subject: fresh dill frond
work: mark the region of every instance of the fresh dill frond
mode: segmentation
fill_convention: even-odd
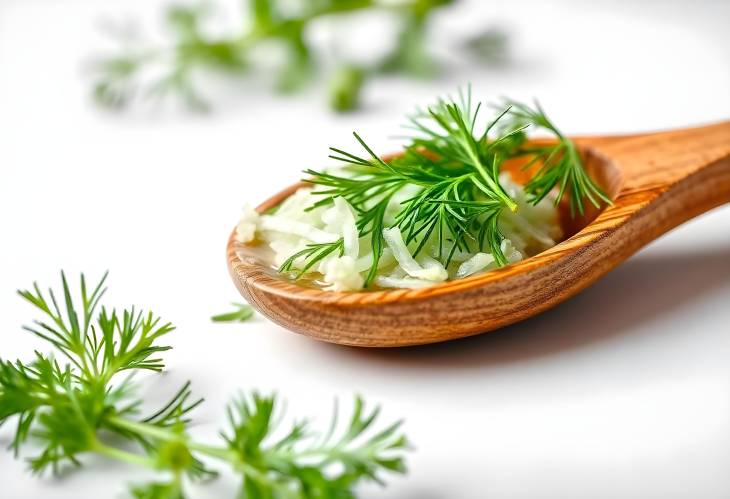
[[[459,90],[458,99],[439,99],[436,105],[419,112],[409,119],[409,128],[416,133],[406,147],[406,152],[426,153],[434,157],[433,164],[445,169],[449,176],[453,177],[453,170],[449,170],[448,166],[464,167],[477,174],[472,180],[477,188],[489,197],[499,199],[513,212],[516,208],[516,204],[504,190],[498,179],[501,162],[504,158],[497,155],[498,147],[513,136],[519,134],[525,127],[513,129],[490,141],[488,135],[507,112],[505,111],[485,126],[483,132],[479,134],[476,129],[481,103],[473,106],[470,86],[466,92]],[[406,155],[407,161],[412,159]]]
[[[306,421],[293,424],[290,430],[281,432],[276,424],[283,419],[277,397],[254,394],[237,397],[227,408],[228,421],[218,444],[199,443],[189,432],[193,412],[204,400],[194,396],[188,381],[167,402],[147,416],[141,414],[145,402],[131,377],[142,370],[158,372],[165,368],[159,354],[171,348],[158,343],[175,328],[150,314],[128,309],[119,312],[100,308],[106,275],[91,289],[82,274],[76,299],[63,273],[60,296],[50,290],[44,294],[37,285],[18,293],[45,316],[25,329],[50,344],[59,358],[37,352],[31,362],[0,360],[0,426],[15,418],[16,426],[11,448],[17,457],[30,438],[41,447],[41,452],[29,460],[32,471],[40,474],[47,470],[57,473],[65,466],[83,467],[81,455],[93,453],[161,473],[160,478],[150,483],[134,485],[129,492],[135,498],[183,498],[187,482],[214,478],[218,473],[206,463],[218,462],[229,466],[241,479],[239,498],[267,498],[354,497],[354,486],[365,480],[381,482],[383,472],[404,473],[403,452],[409,448],[398,422],[378,431],[374,429],[379,409],[365,410],[363,401],[357,397],[349,424],[338,425],[337,410],[325,434],[316,433]]]
[[[341,195],[356,211],[358,228],[361,237],[370,237],[373,258],[365,282],[367,287],[375,279],[384,244],[383,229],[398,226],[405,235],[407,245],[416,240],[415,257],[433,236],[438,239],[436,258],[445,265],[449,263],[455,251],[488,248],[500,265],[507,264],[500,245],[503,238],[499,230],[479,231],[482,225],[493,225],[488,220],[497,219],[502,209],[515,210],[516,204],[504,190],[499,181],[500,165],[505,158],[497,153],[501,145],[521,131],[513,130],[493,139],[487,137],[495,127],[496,120],[477,130],[477,122],[481,104],[473,106],[470,91],[460,94],[458,100],[444,100],[412,117],[409,126],[415,133],[406,146],[403,154],[389,160],[379,158],[358,134],[353,134],[368,156],[364,157],[335,148],[331,157],[346,164],[343,175],[307,170],[307,181],[322,187],[312,193],[322,198],[312,208],[328,204]],[[402,203],[393,223],[385,222],[386,210],[394,194],[408,186],[415,186],[419,192]],[[324,259],[326,255],[312,253],[307,255],[307,269]]]
[[[297,271],[295,278],[299,278],[318,262],[324,259],[333,253],[338,253],[339,256],[342,256],[344,249],[344,242],[342,238],[336,241],[328,243],[323,243],[311,244],[293,255],[282,264],[279,269],[280,272],[288,272],[292,271],[296,262],[300,259],[304,259],[306,263],[302,268]]]
[[[236,309],[233,311],[212,316],[211,319],[214,322],[244,322],[250,319],[254,314],[253,307],[247,304],[239,303],[235,303],[230,304]]]
[[[435,11],[454,0],[416,0],[394,3],[369,0],[328,0],[308,1],[268,0],[248,0],[243,3],[240,24],[227,33],[212,35],[208,25],[212,4],[188,5],[174,3],[167,7],[164,16],[167,39],[161,45],[138,39],[124,39],[118,53],[97,59],[93,67],[93,95],[99,104],[114,108],[123,108],[135,100],[159,99],[168,96],[178,97],[193,110],[207,110],[208,103],[199,90],[196,76],[201,73],[217,72],[237,77],[257,71],[272,71],[256,63],[255,51],[262,45],[276,45],[282,48],[283,59],[274,70],[273,85],[280,92],[296,92],[313,80],[320,68],[315,46],[306,34],[314,24],[324,19],[335,22],[340,15],[362,12],[383,11],[393,16],[400,25],[393,51],[380,60],[365,67],[339,56],[328,65],[334,68],[326,77],[330,80],[330,107],[339,112],[353,110],[358,104],[361,91],[367,79],[386,71],[421,76],[432,73],[436,66],[425,47],[428,23]]]
[[[527,123],[536,128],[545,130],[553,134],[556,140],[554,145],[524,148],[521,152],[533,156],[525,169],[539,162],[540,167],[524,187],[525,191],[532,197],[533,204],[537,204],[556,188],[555,204],[561,203],[567,191],[571,215],[584,214],[586,200],[599,209],[602,203],[611,204],[611,200],[599,185],[588,175],[578,151],[572,141],[565,137],[546,115],[540,104],[536,101],[533,107],[515,101],[507,100],[506,102],[511,108],[508,126],[519,127]]]
[[[576,146],[555,127],[538,105],[535,110],[519,102],[509,101],[498,107],[495,118],[485,120],[479,115],[484,105],[473,101],[470,87],[453,98],[439,99],[435,105],[419,111],[410,117],[406,126],[410,132],[402,153],[391,158],[380,158],[356,132],[353,136],[366,154],[362,156],[334,147],[330,157],[344,164],[340,170],[321,171],[307,170],[305,180],[316,187],[310,194],[319,198],[308,210],[330,205],[340,196],[356,211],[356,223],[360,238],[369,239],[372,260],[364,282],[367,288],[376,278],[384,247],[383,230],[398,227],[412,257],[416,258],[428,248],[427,258],[434,258],[446,269],[456,254],[490,253],[499,267],[507,264],[499,221],[504,210],[517,211],[517,203],[499,182],[505,161],[528,155],[527,168],[538,162],[538,170],[524,188],[534,206],[555,190],[555,204],[563,200],[567,191],[572,214],[583,213],[585,199],[597,206],[602,202],[610,203],[610,199],[588,175]],[[279,270],[289,272],[297,269],[299,277],[326,259],[337,249],[342,255],[342,240],[332,243],[312,244],[290,257]],[[557,144],[537,147],[527,144],[527,131],[532,128],[546,129],[555,135]],[[410,196],[396,196],[406,190]]]
[[[356,397],[350,421],[337,436],[337,405],[328,433],[321,435],[313,432],[307,420],[298,421],[278,438],[270,438],[276,430],[276,422],[279,416],[275,397],[267,397],[254,393],[251,397],[240,397],[228,406],[228,429],[222,432],[230,457],[253,468],[251,472],[245,475],[242,487],[242,496],[251,498],[268,497],[286,497],[294,491],[300,491],[296,497],[352,497],[352,486],[363,479],[381,482],[380,473],[384,471],[402,473],[406,471],[404,460],[396,453],[409,448],[408,440],[398,433],[402,422],[397,422],[375,433],[369,431],[379,414],[379,408],[366,411],[361,397]]]

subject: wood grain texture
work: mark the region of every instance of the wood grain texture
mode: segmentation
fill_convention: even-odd
[[[229,271],[239,291],[258,310],[273,321],[291,330],[327,342],[364,347],[391,347],[434,343],[490,331],[541,313],[578,293],[625,260],[646,244],[678,225],[712,208],[730,201],[730,122],[705,127],[626,137],[586,137],[576,139],[591,173],[614,198],[613,205],[580,221],[571,237],[539,255],[497,270],[420,289],[352,292],[330,292],[300,286],[273,272],[253,256],[246,256],[231,234],[227,250]],[[262,211],[279,203],[300,186],[295,185],[270,198],[257,209]]]

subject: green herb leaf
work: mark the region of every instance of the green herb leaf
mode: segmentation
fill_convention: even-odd
[[[406,129],[411,130],[402,154],[387,160],[380,158],[356,132],[353,136],[365,152],[362,156],[333,147],[331,158],[344,164],[341,172],[306,170],[307,181],[319,187],[311,193],[321,198],[308,209],[329,205],[338,197],[342,197],[354,208],[360,238],[369,238],[373,257],[365,282],[366,287],[374,282],[384,247],[383,230],[398,226],[414,258],[426,247],[437,248],[435,258],[446,268],[457,251],[468,253],[486,251],[492,254],[497,264],[502,266],[508,263],[502,248],[503,236],[499,228],[499,219],[504,210],[515,211],[518,206],[501,184],[500,175],[504,161],[526,155],[530,156],[528,167],[538,162],[542,165],[525,187],[532,203],[536,204],[554,190],[557,205],[568,191],[572,213],[583,213],[585,199],[599,207],[600,202],[610,203],[610,199],[589,176],[573,143],[559,132],[538,105],[535,109],[510,100],[497,107],[497,115],[480,126],[481,103],[474,103],[470,87],[453,98],[441,99],[433,105],[410,116]],[[283,272],[296,271],[295,278],[300,277],[337,250],[342,255],[342,240],[331,243],[312,244],[290,257],[279,270]],[[530,127],[547,129],[558,139],[555,145],[532,147],[527,145],[527,131]],[[411,197],[401,202],[393,220],[386,220],[386,212],[395,194],[406,188],[415,192]]]
[[[15,434],[11,447],[17,457],[30,437],[41,447],[41,452],[29,460],[33,472],[60,472],[63,466],[82,467],[81,454],[92,453],[165,474],[165,479],[131,487],[131,496],[143,499],[184,499],[184,483],[214,478],[218,473],[203,463],[213,461],[229,466],[241,479],[241,497],[258,497],[303,499],[313,497],[354,497],[354,486],[365,480],[381,481],[383,472],[404,473],[403,451],[409,449],[398,422],[379,431],[373,429],[379,410],[366,410],[361,399],[357,398],[350,423],[337,436],[337,410],[325,435],[317,434],[307,422],[296,423],[281,436],[274,436],[282,415],[276,397],[254,394],[237,398],[228,407],[228,424],[217,444],[198,443],[189,432],[192,412],[204,401],[193,396],[189,381],[182,386],[168,402],[146,418],[139,413],[144,402],[136,385],[131,382],[131,375],[142,370],[160,371],[164,366],[158,354],[169,349],[158,342],[175,328],[151,315],[128,309],[121,312],[99,308],[106,276],[93,289],[87,289],[83,274],[76,298],[63,273],[61,299],[51,290],[44,294],[36,284],[32,290],[19,293],[46,317],[26,329],[47,342],[60,356],[60,360],[37,352],[31,363],[0,361],[0,425],[16,419]]]
[[[249,305],[241,303],[234,303],[231,304],[236,310],[229,312],[212,316],[211,319],[214,322],[245,322],[254,316],[254,309]]]
[[[334,21],[339,14],[385,10],[402,22],[393,53],[385,61],[368,68],[357,68],[345,63],[345,69],[337,72],[331,81],[330,104],[334,111],[349,111],[357,105],[365,73],[374,74],[378,71],[396,71],[418,76],[432,76],[436,66],[425,48],[427,23],[433,12],[452,0],[417,0],[392,4],[370,0],[326,0],[299,2],[294,7],[286,0],[248,0],[240,26],[228,33],[213,36],[205,25],[211,9],[174,4],[168,6],[164,17],[169,39],[158,46],[148,42],[125,43],[119,53],[99,59],[94,66],[93,94],[98,103],[107,107],[121,109],[137,98],[158,99],[168,96],[178,97],[193,110],[208,110],[207,103],[195,84],[194,77],[197,73],[216,71],[238,77],[245,71],[258,69],[251,61],[250,53],[262,45],[278,45],[286,57],[275,71],[274,86],[280,92],[296,92],[312,80],[318,68],[311,44],[305,35],[313,24],[324,18]]]
[[[330,82],[330,105],[333,110],[340,112],[350,111],[358,107],[360,96],[365,79],[365,71],[359,67],[348,65],[337,69],[332,76]]]
[[[569,196],[569,204],[572,216],[584,213],[584,204],[586,199],[598,209],[602,203],[611,204],[611,199],[589,175],[585,169],[579,153],[572,141],[563,135],[547,116],[538,102],[532,107],[522,103],[508,100],[506,102],[511,108],[506,127],[514,129],[524,127],[524,123],[551,132],[557,140],[555,145],[522,149],[517,153],[531,155],[532,159],[527,168],[538,161],[542,165],[525,186],[525,190],[531,195],[533,204],[538,203],[557,187],[558,191],[554,204],[559,204],[567,192]]]

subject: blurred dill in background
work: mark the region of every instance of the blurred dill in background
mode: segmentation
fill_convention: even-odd
[[[209,110],[209,102],[200,89],[199,75],[216,72],[235,77],[248,74],[265,74],[273,77],[273,87],[280,93],[295,93],[315,81],[327,80],[329,107],[338,113],[358,109],[363,88],[369,80],[387,73],[394,73],[417,78],[430,78],[439,74],[439,64],[429,53],[428,27],[433,18],[456,0],[244,0],[236,29],[222,34],[212,34],[208,26],[214,6],[210,4],[188,5],[172,4],[166,7],[164,18],[167,40],[157,44],[127,37],[121,40],[121,47],[116,54],[97,59],[93,67],[94,75],[93,92],[96,101],[106,107],[120,109],[136,101],[156,100],[170,96],[180,99],[191,109],[201,111]],[[384,13],[395,19],[396,30],[383,29],[383,37],[391,37],[391,49],[377,60],[362,62],[333,51],[326,61],[319,57],[308,33],[316,22],[324,20],[332,24],[341,24],[345,17],[373,12]],[[491,29],[460,41],[460,46],[477,59],[497,58],[504,49],[506,39],[503,33]],[[255,53],[260,47],[274,44],[281,54],[274,64],[261,64]]]

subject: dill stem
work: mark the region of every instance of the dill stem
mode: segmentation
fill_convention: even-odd
[[[142,435],[163,441],[174,441],[185,440],[185,444],[191,449],[206,455],[223,460],[236,462],[239,461],[237,454],[224,447],[213,446],[194,442],[176,433],[161,427],[141,422],[132,421],[112,415],[107,421],[112,425],[129,430]]]
[[[173,440],[178,440],[181,438],[176,434],[163,428],[145,423],[132,421],[116,416],[110,416],[107,420],[110,424],[150,437],[160,440],[168,441]]]
[[[151,458],[106,445],[97,440],[96,440],[92,446],[93,451],[101,455],[120,461],[140,466],[151,469],[157,469],[158,467],[155,461]]]
[[[489,176],[481,161],[475,153],[470,148],[466,148],[471,160],[481,176],[488,185],[495,193],[506,205],[512,212],[516,212],[517,208],[517,204],[508,196],[504,194],[502,187]]]
[[[132,421],[112,415],[107,421],[111,424],[153,438],[164,441],[178,441],[182,438],[189,449],[219,460],[227,462],[237,469],[250,476],[254,476],[263,481],[268,481],[268,477],[258,469],[245,462],[237,453],[227,448],[194,442],[173,432],[150,424]],[[137,455],[106,446],[99,442],[93,447],[98,453],[128,462],[139,464],[143,466],[156,468],[155,462]]]
[[[238,457],[235,453],[224,447],[215,446],[193,442],[188,442],[188,446],[192,449],[208,456],[228,461],[238,461]]]
[[[111,416],[108,421],[113,425],[124,428],[149,437],[164,441],[178,441],[184,438],[186,446],[191,450],[195,451],[213,458],[228,462],[235,468],[240,470],[251,476],[255,476],[262,480],[267,480],[266,475],[256,468],[243,461],[237,453],[227,448],[198,443],[189,440],[171,431],[150,424],[131,421],[114,416]],[[109,449],[113,452],[117,449]]]

